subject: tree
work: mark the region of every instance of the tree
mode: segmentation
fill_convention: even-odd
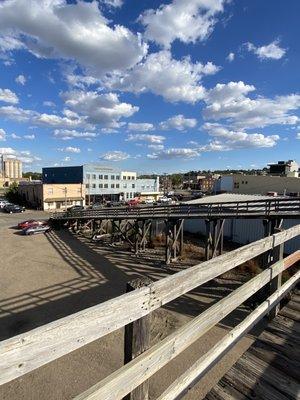
[[[20,203],[21,198],[20,197],[18,191],[18,184],[15,182],[13,182],[6,191],[5,196],[9,202],[14,203]]]

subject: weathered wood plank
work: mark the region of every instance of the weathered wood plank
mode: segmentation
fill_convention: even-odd
[[[265,284],[278,274],[284,266],[282,261],[280,261],[257,276],[205,311],[200,315],[173,333],[131,362],[109,376],[80,395],[76,397],[76,400],[116,400],[121,399],[128,393],[147,379],[179,354],[238,306]],[[260,306],[241,324],[221,341],[218,348],[215,347],[209,352],[210,358],[200,359],[201,368],[205,370],[216,358],[223,350],[231,345],[242,333],[246,332],[245,326],[249,329],[273,307],[270,306],[276,304],[284,295],[297,281],[300,277],[300,271],[290,279],[290,280],[271,296]],[[197,362],[190,375],[184,374],[180,377],[180,381],[175,381],[175,390],[177,394],[178,384],[182,390],[186,378],[188,382],[198,368]],[[160,398],[166,400],[174,397],[167,397],[166,391]]]
[[[0,343],[0,384],[8,382],[79,348],[127,324],[144,316],[181,295],[233,268],[238,265],[300,234],[300,224],[287,230],[243,247],[158,281],[146,288],[139,289],[134,292],[123,295],[96,306],[92,307],[4,341]]]
[[[285,294],[300,279],[300,271],[286,283],[277,290],[243,321],[232,330],[220,341],[196,362],[183,374],[169,386],[166,390],[157,400],[172,400],[181,398],[192,385],[196,382],[210,369],[216,364],[223,355],[227,353],[232,346],[253,327],[264,316],[277,304],[278,304]],[[249,374],[248,377],[250,379]]]
[[[284,395],[290,396],[291,398],[296,399],[299,392],[300,386],[298,382],[283,372],[278,370],[271,365],[269,365],[255,356],[247,353],[240,358],[239,363],[240,365],[245,366],[249,369],[256,379],[258,381],[267,383],[274,388],[279,391]]]

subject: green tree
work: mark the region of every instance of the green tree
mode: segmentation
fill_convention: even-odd
[[[18,184],[15,182],[13,182],[6,191],[5,194],[5,196],[9,202],[14,203],[20,203],[20,197],[18,191]]]

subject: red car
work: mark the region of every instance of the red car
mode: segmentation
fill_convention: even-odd
[[[134,199],[129,200],[127,204],[129,205],[127,206],[135,206],[139,204],[140,203],[139,199],[134,198]]]
[[[25,229],[34,226],[38,226],[47,224],[47,221],[30,220],[26,220],[26,221],[21,222],[18,224],[18,228],[21,229]]]

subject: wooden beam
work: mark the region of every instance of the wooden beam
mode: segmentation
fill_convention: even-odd
[[[300,271],[299,271],[281,287],[277,290],[265,301],[260,305],[248,316],[222,339],[200,358],[183,374],[170,385],[157,400],[178,400],[185,396],[188,390],[204,376],[232,347],[257,324],[258,321],[260,320],[277,305],[280,301],[292,288],[300,278]]]
[[[151,314],[149,314],[125,326],[124,349],[124,363],[125,365],[150,348],[151,324]],[[144,381],[141,385],[136,388],[123,399],[125,400],[149,400],[149,381]],[[151,278],[141,277],[127,283],[126,293],[146,286],[149,286],[152,282]]]
[[[75,398],[75,400],[119,400],[150,377],[202,336],[217,323],[261,288],[285,268],[283,260],[275,264],[240,287],[223,299],[206,310],[201,314],[168,336],[163,340],[138,357],[80,395]]]
[[[251,244],[246,245],[229,253],[223,255],[157,281],[147,288],[142,288],[81,311],[4,341],[0,342],[0,384],[8,382],[77,349],[118,329],[129,323],[142,317],[163,305],[218,276],[230,270],[244,262],[300,234],[300,224],[271,237],[265,238]]]

